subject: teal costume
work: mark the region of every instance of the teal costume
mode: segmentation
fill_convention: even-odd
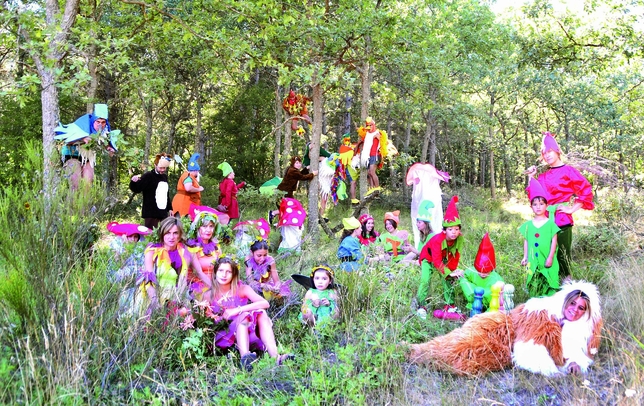
[[[553,238],[560,229],[554,222],[552,216],[540,227],[536,227],[532,220],[526,222],[519,227],[519,231],[527,241],[528,247],[528,265],[529,269],[526,281],[526,286],[529,292],[530,297],[546,296],[550,296],[558,291],[560,286],[559,281],[559,265],[556,250],[551,268],[545,268],[545,262],[549,255]]]
[[[299,317],[299,321],[305,322],[302,315],[311,313],[314,315],[317,325],[331,321],[336,311],[337,305],[336,301],[331,298],[331,294],[336,292],[332,289],[319,290],[312,287],[309,291],[317,295],[320,300],[325,299],[329,300],[330,306],[324,306],[314,307],[311,299],[308,299],[303,303]]]

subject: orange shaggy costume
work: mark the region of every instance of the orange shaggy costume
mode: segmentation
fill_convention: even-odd
[[[446,335],[438,337],[426,343],[410,345],[409,362],[426,364],[442,370],[461,375],[479,375],[509,367],[513,362],[517,367],[548,376],[553,376],[567,373],[569,365],[575,361],[584,374],[592,363],[600,343],[600,334],[602,323],[600,308],[600,299],[596,286],[582,281],[577,282],[567,281],[562,286],[562,290],[551,297],[530,299],[526,304],[518,307],[507,314],[497,312],[480,314],[470,319],[460,328],[454,330]],[[569,293],[578,289],[589,297],[590,313],[573,322],[565,320],[563,316],[563,306],[565,298]]]

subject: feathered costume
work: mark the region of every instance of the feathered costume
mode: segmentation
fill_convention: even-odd
[[[331,197],[333,204],[337,206],[338,200],[338,190],[339,186],[344,179],[346,171],[344,170],[340,159],[340,154],[334,153],[322,161],[319,166],[318,179],[320,187],[320,196],[323,201]]]
[[[427,364],[446,371],[461,375],[482,375],[490,371],[505,369],[513,364],[520,368],[547,376],[554,376],[568,373],[570,364],[576,363],[584,374],[588,370],[599,347],[602,322],[600,307],[600,297],[596,286],[588,282],[568,280],[562,285],[562,289],[551,297],[534,298],[506,314],[502,312],[484,313],[471,318],[460,328],[454,330],[446,335],[438,337],[426,343],[412,345],[408,357],[411,362]],[[572,322],[565,319],[563,313],[564,302],[567,295],[578,289],[589,297],[590,313],[585,314],[578,320]]]

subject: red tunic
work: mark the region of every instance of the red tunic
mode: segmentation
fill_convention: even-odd
[[[542,174],[537,179],[544,189],[547,195],[546,197],[548,205],[552,205],[562,203],[566,203],[570,201],[572,196],[576,196],[575,202],[581,202],[583,209],[590,210],[594,209],[592,187],[586,178],[576,169],[567,165],[551,168]],[[557,211],[555,215],[555,222],[558,227],[575,224],[571,215]]]
[[[243,182],[239,184],[235,184],[233,180],[225,177],[219,185],[220,193],[218,204],[223,205],[227,207],[226,213],[229,215],[230,219],[235,219],[239,218],[239,211],[237,199],[237,195],[238,189],[243,186]]]
[[[419,261],[421,264],[424,259],[432,265],[444,276],[448,275],[453,271],[457,269],[460,258],[460,251],[458,248],[459,243],[458,239],[463,237],[460,236],[450,244],[446,240],[446,234],[442,232],[433,236],[423,247],[420,254]],[[445,266],[451,271],[449,273],[445,274]]]

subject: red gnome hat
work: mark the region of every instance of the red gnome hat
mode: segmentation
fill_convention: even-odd
[[[545,191],[542,186],[536,179],[532,178],[530,178],[529,184],[526,190],[528,194],[529,201],[532,202],[533,199],[537,197],[542,197],[547,200],[547,196]]]
[[[474,265],[475,268],[479,273],[487,275],[496,268],[495,252],[494,247],[489,237],[489,233],[486,233],[481,240],[475,260]]]
[[[456,207],[456,203],[458,203],[458,196],[453,196],[448,205],[444,217],[443,223],[443,227],[450,227],[454,226],[461,225],[461,221]]]
[[[558,153],[562,153],[559,146],[553,135],[549,132],[544,132],[543,134],[542,145],[541,150],[542,154],[548,151],[548,150],[552,150]]]

